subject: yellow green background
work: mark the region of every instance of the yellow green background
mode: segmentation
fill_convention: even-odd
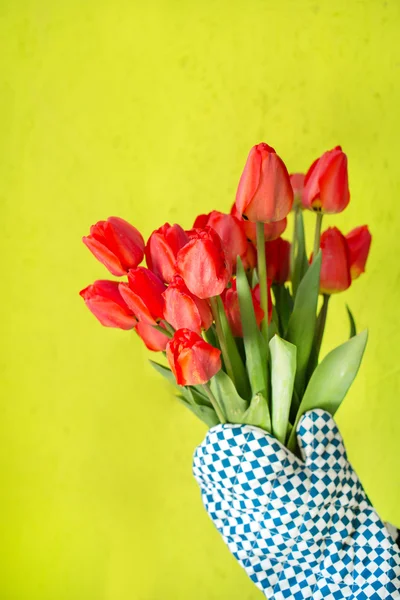
[[[399,206],[400,6],[399,1],[237,0],[180,1],[176,0],[0,0],[0,239],[2,260],[0,466],[0,600],[250,600],[262,597],[228,552],[204,510],[191,471],[191,455],[206,431],[175,399],[147,362],[148,354],[133,333],[102,328],[85,307],[77,291],[107,273],[80,242],[92,223],[115,214],[132,221],[146,235],[166,221],[190,225],[197,213],[230,207],[249,148],[262,140],[275,147],[291,170],[305,170],[314,158],[340,142],[348,154],[352,200],[344,214],[324,220],[345,230],[368,222],[375,238],[367,272],[348,292],[332,301],[325,349],[347,338],[346,300],[354,310],[360,329],[369,326],[370,340],[361,373],[337,416],[352,460],[381,516],[400,524],[399,411]]]

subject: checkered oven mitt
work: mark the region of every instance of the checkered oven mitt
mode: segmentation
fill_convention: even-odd
[[[400,598],[400,550],[369,501],[347,458],[342,438],[332,417],[322,410],[313,410],[302,417],[298,429],[298,439],[304,463],[292,454],[273,437],[257,427],[227,424],[213,427],[194,454],[194,475],[200,486],[205,507],[229,548],[254,582],[270,600],[296,599],[331,600],[347,599],[368,600]]]

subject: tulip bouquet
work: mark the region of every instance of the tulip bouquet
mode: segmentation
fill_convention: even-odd
[[[83,242],[113,275],[127,280],[98,280],[80,292],[87,306],[103,326],[135,331],[150,350],[161,352],[167,360],[152,363],[156,370],[178,388],[177,398],[210,427],[223,423],[255,425],[271,433],[292,452],[297,453],[296,426],[305,412],[318,407],[335,414],[357,373],[367,341],[366,331],[357,335],[354,319],[349,309],[350,338],[319,361],[319,356],[331,296],[346,289],[364,272],[371,241],[368,226],[358,227],[345,236],[334,226],[321,233],[323,216],[344,211],[350,200],[346,156],[339,146],[327,152],[312,164],[306,175],[297,173],[290,176],[283,161],[269,145],[261,143],[251,149],[240,180],[235,201],[229,214],[216,211],[198,216],[190,230],[167,223],[152,233],[146,244],[138,229],[120,218],[111,217],[94,225]],[[307,253],[302,210],[315,212],[315,233],[312,254]],[[294,221],[292,243],[282,238],[291,211]],[[145,257],[146,266],[139,266]]]

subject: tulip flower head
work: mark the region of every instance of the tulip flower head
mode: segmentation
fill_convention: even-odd
[[[166,287],[158,277],[148,269],[141,267],[129,270],[128,277],[128,284],[124,283],[120,283],[119,290],[124,300],[140,322],[146,322],[150,324],[154,324],[163,317],[164,304],[163,293]]]
[[[224,251],[221,239],[215,231],[215,230],[208,226],[203,229],[195,229],[188,232],[189,242],[178,252],[176,264],[177,271],[184,281],[187,287],[191,293],[202,299],[210,298],[221,294],[225,288],[230,278],[232,270],[231,264]]]
[[[121,276],[127,274],[128,270],[137,267],[143,259],[144,253],[144,241],[142,236],[139,231],[125,220],[117,217],[110,217],[105,221],[99,221],[90,228],[90,235],[82,238],[84,243],[98,260],[105,265],[108,270],[115,276]]]
[[[86,305],[93,314],[103,326],[119,328],[125,330],[133,329],[137,323],[137,319],[124,300],[119,290],[119,285],[117,281],[97,280],[91,285],[80,291],[80,295],[84,300]]]
[[[177,274],[163,294],[164,302],[164,319],[175,329],[187,328],[201,335],[202,328],[206,330],[211,326],[213,319],[209,303],[207,300],[201,299],[196,296],[189,291],[182,278]]]
[[[173,338],[168,343],[166,349],[167,359],[179,385],[199,385],[208,382],[221,368],[220,350],[204,341],[198,334],[188,329],[183,328],[176,331]]]
[[[322,252],[322,259],[320,279],[320,292],[324,294],[331,294],[343,291],[349,288],[351,284],[349,252],[346,239],[340,231],[335,227],[326,229],[321,236],[320,245]]]
[[[348,181],[347,157],[339,145],[338,146],[333,149],[325,153],[312,164],[305,177],[302,201],[304,208],[324,213],[339,213],[345,209],[350,201],[350,197]]]
[[[258,222],[269,223],[283,220],[291,210],[293,202],[293,191],[287,169],[281,158],[277,155],[274,149],[263,142],[251,148],[244,170],[240,179],[236,197],[236,208],[240,215],[252,222]]]
[[[293,190],[294,196],[294,200],[293,207],[301,207],[302,203],[302,198],[304,186],[305,175],[302,173],[294,173],[290,175],[290,180]]]
[[[145,249],[146,261],[148,268],[152,271],[162,280],[166,283],[171,282],[176,272],[176,258],[179,250],[190,240],[182,227],[176,224],[171,226],[168,222],[161,227],[153,232],[149,238]]]
[[[232,333],[236,337],[243,337],[243,333],[241,316],[238,295],[236,285],[236,280],[233,280],[231,285],[232,286],[225,290],[222,296],[225,311]],[[264,313],[260,305],[259,294],[253,290],[252,291],[252,297],[255,316],[257,325],[260,326]],[[272,315],[272,301],[271,303],[271,317]]]
[[[287,216],[285,218],[279,221],[267,223],[264,223],[264,235],[265,241],[271,241],[278,238],[285,230],[287,226]],[[231,210],[232,215],[241,220],[242,226],[244,230],[246,237],[255,245],[257,236],[256,231],[256,223],[247,220],[242,217],[238,211],[234,203]]]
[[[214,229],[221,239],[225,253],[232,266],[232,270],[235,271],[238,255],[242,258],[247,254],[247,240],[244,227],[244,222],[231,214],[227,214],[217,211],[213,211],[207,215],[200,215],[195,222],[194,227],[196,227],[201,223],[206,223],[202,227],[208,226]]]
[[[288,280],[290,267],[290,250],[291,246],[290,242],[279,237],[275,240],[266,243],[266,253],[268,264],[268,278],[274,283],[282,285]]]
[[[365,268],[370,248],[372,237],[369,231],[368,226],[364,225],[365,226],[360,226],[354,229],[346,235],[346,240],[349,248],[350,270],[352,280],[357,279],[361,274],[365,272]]]

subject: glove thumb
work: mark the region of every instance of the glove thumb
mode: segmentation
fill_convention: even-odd
[[[319,409],[315,409],[304,414],[300,420],[297,429],[297,438],[302,457],[306,465],[313,470],[318,469],[326,470],[329,469],[340,469],[345,468],[348,463],[347,456],[342,437],[332,416],[326,411]]]

